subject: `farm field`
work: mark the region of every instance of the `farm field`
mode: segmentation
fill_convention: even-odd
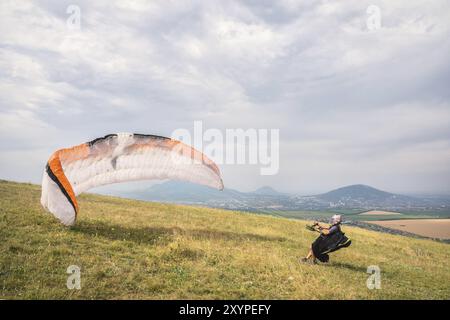
[[[404,231],[426,237],[442,239],[450,239],[450,219],[406,219],[402,220],[395,220],[373,221],[368,221],[366,222],[379,225],[383,227]]]

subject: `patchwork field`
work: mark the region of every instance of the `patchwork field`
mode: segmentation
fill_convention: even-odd
[[[403,220],[395,220],[373,221],[368,221],[366,222],[379,225],[383,227],[404,231],[426,237],[442,239],[450,239],[450,219],[407,219]]]

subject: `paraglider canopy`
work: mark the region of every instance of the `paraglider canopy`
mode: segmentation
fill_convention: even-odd
[[[129,181],[159,179],[171,179],[187,181],[204,185],[221,190],[224,188],[219,169],[216,164],[199,151],[179,141],[162,136],[126,133],[108,135],[74,147],[58,150],[52,154],[48,161],[43,175],[41,201],[42,206],[47,209],[65,225],[74,225],[79,210],[76,196],[85,191],[98,186]]]

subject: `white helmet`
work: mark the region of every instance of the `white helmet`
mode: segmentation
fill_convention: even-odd
[[[336,214],[332,216],[330,221],[332,225],[342,222],[342,218],[341,215]]]

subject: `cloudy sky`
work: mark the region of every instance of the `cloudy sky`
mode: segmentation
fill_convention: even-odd
[[[320,192],[344,185],[362,183],[390,191],[410,193],[450,193],[450,4],[448,0],[348,1],[167,1],[31,1],[1,0],[0,8],[0,179],[39,182],[47,159],[54,150],[78,144],[106,134],[124,131],[168,135],[178,128],[192,129],[194,121],[202,120],[205,128],[280,129],[280,169],[277,175],[261,176],[256,165],[221,165],[226,186],[249,191],[266,184],[282,191],[304,194]],[[70,4],[80,8],[80,29],[74,28],[67,11]],[[370,4],[380,9],[381,28],[369,28],[367,23],[373,16]]]

